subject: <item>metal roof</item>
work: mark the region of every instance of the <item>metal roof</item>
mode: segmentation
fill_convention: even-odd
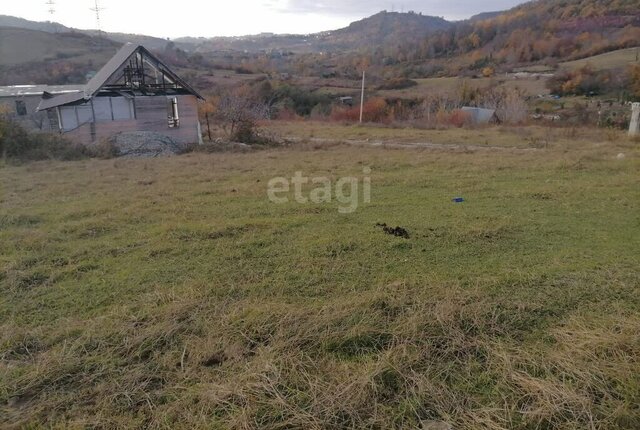
[[[37,96],[41,96],[46,92],[50,94],[57,95],[78,92],[82,91],[85,85],[15,85],[13,86],[0,86],[0,98],[5,97]]]
[[[476,123],[488,123],[492,121],[496,116],[496,110],[492,109],[488,109],[475,107],[462,107],[461,110],[470,114],[472,120]]]
[[[84,91],[77,91],[79,92],[68,93],[59,95],[49,98],[43,98],[36,109],[36,112],[49,109],[55,107],[73,103],[83,100],[87,100],[90,99],[86,96]]]
[[[168,67],[141,45],[127,43],[108,61],[86,85],[80,87],[78,92],[61,95],[47,99],[43,99],[37,109],[39,111],[49,109],[55,107],[90,99],[106,85],[109,81],[121,68],[131,56],[138,52],[140,52],[157,64],[166,74],[190,93],[199,98],[205,100],[202,96],[183,80],[173,72]]]
[[[85,92],[89,98],[90,97],[101,88],[136,51],[142,47],[131,43],[127,43],[107,62],[85,86]]]

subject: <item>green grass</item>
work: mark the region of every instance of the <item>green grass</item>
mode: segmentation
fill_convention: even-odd
[[[296,141],[321,144],[332,142],[345,142],[357,144],[409,145],[426,146],[431,145],[450,149],[465,148],[470,150],[486,148],[512,148],[524,150],[538,149],[554,142],[560,146],[569,148],[580,147],[584,139],[593,142],[610,141],[624,138],[624,134],[614,130],[579,129],[535,126],[523,127],[502,127],[482,126],[463,128],[441,126],[440,129],[420,128],[419,122],[403,124],[361,124],[339,123],[327,121],[279,121],[266,122],[260,126],[269,133]],[[214,134],[224,136],[223,130],[214,130]]]
[[[540,94],[546,94],[549,92],[546,88],[546,79],[529,78],[516,80],[511,78],[508,79],[501,76],[497,76],[493,78],[484,78],[470,79],[454,77],[415,79],[418,84],[418,86],[400,90],[385,90],[375,92],[384,97],[393,97],[413,99],[426,97],[430,95],[437,94],[455,93],[461,89],[463,85],[467,85],[471,88],[478,89],[484,89],[494,85],[501,88],[507,88],[518,89],[529,95],[534,96]]]
[[[3,427],[194,428],[414,428],[443,421],[458,429],[497,428],[637,428],[640,424],[640,275],[638,270],[640,251],[640,150],[619,136],[607,141],[591,130],[573,139],[556,137],[543,151],[399,150],[338,145],[300,145],[241,154],[197,154],[153,160],[91,160],[76,162],[42,162],[0,168],[0,419]],[[311,176],[362,176],[363,165],[372,167],[372,201],[350,215],[338,214],[337,205],[270,204],[265,185],[274,176],[292,176],[297,169]],[[407,228],[410,239],[392,237],[375,226],[379,221]],[[451,203],[456,195],[467,198],[464,204]]]
[[[588,65],[597,70],[601,70],[614,69],[628,66],[634,64],[639,64],[638,59],[638,54],[640,48],[627,48],[606,53],[574,61],[562,63],[559,67],[569,69],[578,69]]]

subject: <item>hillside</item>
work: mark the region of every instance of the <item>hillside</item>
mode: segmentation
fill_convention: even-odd
[[[91,36],[76,32],[54,33],[10,27],[0,27],[0,85],[33,84],[64,84],[83,83],[86,79],[86,74],[99,68],[111,58],[120,45],[110,40]]]
[[[80,59],[84,60],[91,59],[99,62],[108,59],[110,54],[119,45],[111,40],[88,36],[82,33],[70,32],[53,34],[41,31],[24,29],[12,27],[0,27],[0,38],[2,42],[0,46],[0,66],[11,66],[34,62],[53,61],[62,59],[75,60]]]
[[[11,16],[4,15],[0,15],[0,27],[10,27],[48,32],[68,32],[73,30],[61,24],[53,22],[37,22]]]
[[[178,38],[174,42],[180,46],[191,44],[195,46],[195,50],[199,52],[231,51],[254,52],[281,50],[302,53],[316,51],[313,41],[319,35],[279,35],[268,33],[262,34],[232,37],[195,38],[189,37]]]
[[[86,30],[70,28],[55,22],[38,22],[16,17],[4,15],[0,15],[0,27],[7,27],[30,30],[56,34],[65,33],[83,34],[92,37],[104,37],[117,43],[122,44],[129,42],[142,44],[151,49],[163,49],[167,43],[166,39],[143,35],[124,33],[110,33],[100,32],[96,30]],[[191,47],[187,44],[181,47],[187,50]]]
[[[577,69],[586,66],[592,67],[596,70],[605,70],[609,69],[622,68],[630,65],[639,64],[640,56],[640,48],[636,47],[613,51],[598,55],[582,59],[564,63],[560,65],[563,69]]]
[[[520,65],[539,64],[555,65],[559,62],[575,60],[611,51],[640,45],[640,10],[636,1],[622,0],[567,0],[560,2],[553,0],[540,0],[526,3],[489,19],[462,22],[449,29],[424,37],[415,37],[398,46],[390,45],[370,49],[372,64],[407,63],[418,64],[428,62],[428,67],[418,68],[417,73],[428,74],[436,69],[448,75],[480,71],[488,67],[504,71]]]
[[[313,34],[305,35],[284,35],[266,34],[238,37],[217,37],[208,39],[196,38],[182,38],[176,39],[176,43],[198,44],[197,50],[201,52],[227,50],[234,50],[255,52],[273,50],[282,50],[296,52],[322,52],[351,51],[366,47],[394,43],[400,43],[408,38],[424,37],[437,31],[451,28],[454,24],[441,18],[412,13],[382,12],[353,23],[346,28]]]
[[[426,16],[412,12],[408,13],[388,12],[384,11],[377,14],[351,24],[346,28],[324,34],[320,39],[319,44],[327,49],[335,48],[346,49],[357,49],[365,47],[395,43],[401,43],[409,38],[424,37],[437,31],[452,28],[454,24],[438,17]]]
[[[481,21],[494,18],[504,13],[504,11],[496,11],[494,12],[485,12],[472,16],[468,21],[474,22]]]
[[[379,45],[400,42],[409,38],[424,37],[437,31],[449,28],[455,25],[441,18],[412,13],[381,12],[375,15],[353,23],[348,27],[337,30],[305,35],[273,34],[269,33],[236,37],[222,37],[204,38],[182,37],[174,40],[175,45],[185,51],[212,52],[229,50],[255,52],[280,50],[301,53],[331,51],[348,51],[355,50],[375,44]],[[47,22],[36,22],[14,17],[0,15],[0,26],[31,30],[54,34],[67,33],[81,34],[93,37],[103,37],[120,44],[128,42],[143,44],[151,49],[162,50],[166,45],[168,40],[144,35],[120,33],[100,33],[95,30],[85,30],[71,29],[60,24]],[[40,38],[47,38],[42,34]]]
[[[131,41],[168,54],[165,59],[175,67],[215,80],[212,69],[239,70],[245,74],[289,73],[306,77],[319,77],[357,79],[359,73],[354,66],[365,60],[370,66],[370,77],[384,79],[399,77],[416,79],[438,77],[489,77],[497,73],[508,73],[523,67],[530,71],[532,66],[544,66],[546,71],[554,69],[560,64],[640,46],[640,11],[636,1],[622,0],[540,0],[527,3],[504,12],[486,12],[461,22],[449,22],[441,18],[412,13],[381,12],[338,30],[305,35],[263,34],[239,37],[194,38],[186,37],[174,40],[170,46],[164,39],[132,34],[104,33],[99,38],[95,31],[77,31],[61,33],[23,33],[17,36],[6,29],[3,36],[4,64],[0,61],[0,67],[37,61],[42,65],[64,59],[81,59],[73,62],[82,72],[91,71],[96,63],[102,64],[106,57],[93,48],[97,41],[108,39],[111,47]],[[4,70],[0,82],[12,82],[17,78],[33,78],[33,69]],[[31,22],[9,17],[0,17],[0,22],[7,22],[13,27],[22,26],[43,29],[52,28],[52,24]],[[53,83],[67,83],[66,75],[58,75]]]
[[[127,33],[118,33],[108,32],[110,33],[99,32],[95,30],[79,30],[83,33],[95,37],[105,37],[119,44],[131,43],[143,45],[148,49],[157,50],[161,50],[165,48],[169,40],[166,39],[137,34]],[[188,44],[182,44],[181,48],[188,50],[194,48]]]

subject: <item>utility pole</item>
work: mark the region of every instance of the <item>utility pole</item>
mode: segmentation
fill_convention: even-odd
[[[365,92],[365,70],[363,70],[362,81],[361,101],[360,108],[360,121],[358,122],[362,123],[363,121],[364,98]]]
[[[210,125],[209,116],[209,112],[206,112],[205,116],[206,118],[207,130],[209,142],[211,142],[212,141]]]

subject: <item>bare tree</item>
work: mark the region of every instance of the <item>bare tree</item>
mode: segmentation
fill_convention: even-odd
[[[268,105],[242,93],[230,93],[220,98],[217,108],[217,117],[222,123],[223,128],[228,134],[230,139],[240,142],[247,143],[255,143],[257,136],[257,126],[259,121],[269,118],[269,109]]]
[[[518,89],[508,89],[493,87],[483,92],[479,101],[479,105],[486,108],[495,109],[498,117],[502,122],[509,124],[519,124],[525,122],[528,116],[528,107],[524,96]]]

